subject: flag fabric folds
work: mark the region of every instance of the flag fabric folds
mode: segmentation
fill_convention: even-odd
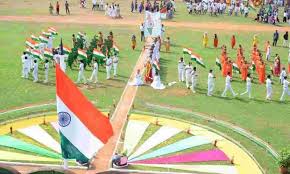
[[[111,125],[109,119],[98,110],[81,92],[76,86],[69,78],[61,69],[57,63],[56,68],[56,94],[59,129],[61,140],[62,157],[65,159],[75,159],[80,162],[85,163],[89,161],[94,155],[98,151],[107,143],[109,139],[113,134],[113,130]]]

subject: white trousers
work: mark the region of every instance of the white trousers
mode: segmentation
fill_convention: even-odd
[[[27,67],[26,66],[23,70],[24,76],[23,77],[27,79],[29,76],[29,68]]]
[[[193,78],[192,80],[192,84],[191,88],[193,92],[195,92],[195,88],[197,83],[197,79]]]
[[[34,70],[33,73],[34,82],[37,82],[38,80],[38,71]]]
[[[189,88],[190,86],[190,75],[185,75],[185,77],[186,87]]]
[[[228,90],[233,94],[231,95],[236,96],[236,94],[232,88],[231,85],[226,85],[224,90],[222,94],[223,97],[227,96],[226,95],[226,93]]]
[[[90,81],[93,82],[93,80],[95,84],[98,80],[97,75],[98,74],[97,70],[93,70],[92,75],[91,73]]]
[[[110,76],[111,66],[106,66],[106,75],[107,73],[106,79],[110,79]]]
[[[266,93],[266,98],[267,100],[271,100],[272,96],[272,88],[267,88],[266,91],[267,95]]]
[[[245,92],[241,93],[241,95],[249,94],[248,95],[248,97],[251,98],[251,86],[247,85],[246,90]]]
[[[290,90],[289,92],[288,88],[283,88],[283,90],[282,94],[280,98],[280,101],[283,101],[285,96],[286,95],[290,96]]]
[[[214,87],[214,83],[208,83],[208,90],[207,95],[209,96],[213,94]]]
[[[179,81],[184,81],[184,69],[178,69],[178,77]]]
[[[85,81],[83,82],[86,83],[86,79],[84,75],[84,72],[83,71],[79,71],[78,76],[77,82],[78,84],[81,80]]]
[[[113,66],[113,70],[114,72],[113,73],[115,77],[117,74],[117,67],[118,63],[114,63]]]
[[[45,78],[44,82],[48,82],[48,70],[45,70]]]

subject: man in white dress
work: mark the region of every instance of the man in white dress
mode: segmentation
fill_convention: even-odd
[[[106,60],[106,78],[107,80],[110,79],[110,75],[112,64],[112,59],[109,55]]]
[[[98,81],[98,64],[96,60],[94,60],[93,67],[93,71],[89,80],[90,82],[97,83]]]
[[[44,83],[47,83],[48,81],[49,67],[49,61],[47,58],[45,61],[44,68],[45,74],[45,78]]]
[[[83,60],[80,60],[79,70],[77,82],[75,83],[80,83],[80,82],[82,79],[85,85],[86,83],[86,79],[84,75],[84,65]]]
[[[36,83],[38,80],[38,64],[36,59],[34,60],[33,69],[33,78],[34,80],[32,81]]]
[[[213,73],[213,72],[212,68],[209,72],[208,77],[208,83],[207,81],[208,86],[208,90],[207,94],[208,96],[212,96],[214,88],[214,79],[215,77]]]
[[[117,54],[115,53],[113,57],[113,61],[112,59],[113,63],[113,74],[115,78],[117,75],[117,68],[119,60]]]
[[[184,72],[185,70],[185,76],[186,86],[189,90],[190,87],[189,85],[191,78],[191,73],[193,69],[192,64],[190,61],[189,64],[185,66]]]
[[[49,36],[47,46],[48,49],[52,49],[53,47],[53,36]]]
[[[240,94],[241,95],[242,95],[248,94],[248,97],[251,99],[252,98],[251,93],[251,88],[252,84],[251,86],[252,80],[251,76],[252,75],[248,74],[246,80],[246,91]]]
[[[143,83],[141,73],[139,68],[137,71],[137,73],[133,81],[134,82],[130,82],[129,85],[134,86],[139,86],[143,85]]]
[[[290,92],[288,88],[289,88],[289,83],[290,83],[287,79],[287,76],[285,76],[283,82],[283,89],[282,94],[280,98],[280,101],[284,101],[284,96],[286,95],[290,96]]]
[[[23,52],[23,55],[21,56],[22,68],[22,76],[20,77],[24,77],[25,75],[24,76],[25,72],[24,74],[25,68],[25,61],[27,58],[27,56],[26,52]],[[25,59],[25,58],[26,58],[26,59]]]
[[[198,77],[196,67],[193,67],[193,69],[191,73],[192,84],[191,88],[193,93],[196,93],[195,89],[197,82],[197,75]]]
[[[271,76],[269,75],[267,76],[266,85],[266,92],[267,92],[266,96],[266,100],[271,100],[272,96],[272,87],[273,81],[272,83]]]
[[[230,91],[234,97],[237,96],[237,95],[232,88],[231,83],[232,79],[230,75],[232,73],[228,72],[225,80],[225,88],[221,96],[224,97],[226,97],[226,93],[229,89]]]
[[[28,79],[29,75],[30,65],[30,59],[29,61],[28,56],[25,56],[23,60],[23,77],[26,79]]]
[[[287,77],[287,73],[285,67],[283,67],[281,72],[280,75],[279,80],[280,78],[280,84],[282,84],[283,86],[284,78]]]
[[[183,82],[184,80],[184,70],[185,64],[182,57],[181,57],[178,63],[178,76],[179,82]]]

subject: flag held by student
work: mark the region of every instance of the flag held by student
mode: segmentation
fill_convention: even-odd
[[[75,159],[82,163],[87,163],[94,155],[97,152],[107,143],[109,139],[113,134],[113,130],[111,125],[109,119],[98,110],[81,92],[69,78],[61,69],[58,64],[56,67],[56,90],[57,110],[58,116],[59,130],[61,142],[62,155],[64,159]]]

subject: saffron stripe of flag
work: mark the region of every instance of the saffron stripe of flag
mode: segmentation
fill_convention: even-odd
[[[59,130],[61,139],[61,143],[62,155],[64,159],[75,159],[82,162],[88,162],[94,155],[103,145],[107,143],[109,139],[113,134],[113,130],[111,125],[109,119],[100,112],[80,91],[76,86],[66,75],[61,69],[57,63],[56,68],[56,91],[57,109],[59,126]]]
[[[53,35],[58,35],[58,33],[56,29],[52,27],[48,27],[48,32],[49,32]]]
[[[35,41],[39,41],[39,37],[35,36],[36,35],[31,35],[31,39]]]
[[[216,58],[216,62],[215,62],[217,66],[218,66],[220,70],[222,69],[221,64],[219,58]]]
[[[48,43],[48,41],[47,37],[46,37],[42,35],[41,36],[40,34],[39,39],[42,43]]]
[[[102,59],[105,58],[105,55],[100,51],[96,49],[93,50],[93,55],[94,57]]]
[[[34,58],[41,59],[43,59],[41,52],[37,50],[33,49],[31,52]]]
[[[51,59],[53,58],[53,54],[51,50],[46,48],[45,48],[44,52],[44,56]]]
[[[82,59],[86,59],[87,57],[87,55],[85,51],[84,50],[78,49],[78,56]]]
[[[191,60],[194,61],[201,66],[205,68],[205,65],[202,59],[199,55],[195,54],[192,53],[191,56]]]
[[[187,54],[190,55],[192,54],[192,49],[188,48],[183,48],[183,54]]]
[[[239,73],[241,73],[239,68],[237,64],[235,63],[232,64],[232,65],[234,72]]]
[[[53,35],[51,33],[47,31],[43,31],[42,34],[43,35],[47,37],[51,37]]]
[[[33,49],[39,48],[38,47],[38,43],[30,38],[26,40],[25,44],[29,47]]]
[[[67,46],[63,46],[63,50],[65,54],[67,54],[71,53],[71,48]]]

